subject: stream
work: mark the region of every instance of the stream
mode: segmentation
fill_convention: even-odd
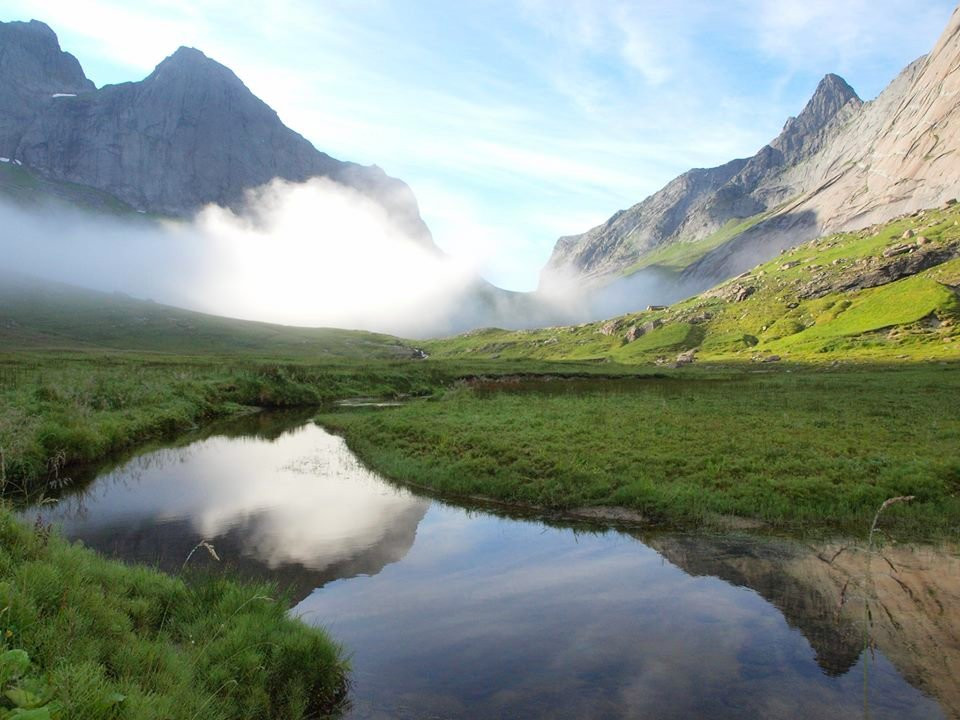
[[[352,657],[349,718],[933,718],[960,718],[960,553],[954,546],[891,545],[881,557],[840,541],[812,543],[794,539],[563,527],[544,519],[506,517],[431,499],[388,482],[361,466],[340,438],[315,425],[305,413],[261,413],[216,425],[165,445],[153,446],[75,476],[57,503],[23,509],[23,518],[61,526],[65,535],[110,556],[178,572],[191,549],[203,539],[213,544],[222,562],[197,552],[189,564],[275,582],[290,597],[291,613],[328,630]]]

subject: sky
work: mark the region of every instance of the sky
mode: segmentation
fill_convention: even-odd
[[[142,78],[180,45],[194,46],[232,69],[291,126],[333,157],[379,166],[410,184],[438,245],[504,288],[532,291],[558,237],[582,232],[649,195],[690,167],[707,167],[752,154],[777,135],[788,116],[798,114],[822,77],[830,71],[843,75],[865,100],[875,97],[904,66],[932,48],[955,6],[952,0],[678,0],[669,3],[638,0],[276,0],[267,3],[233,0],[0,0],[0,20],[38,19],[48,23],[98,86]]]

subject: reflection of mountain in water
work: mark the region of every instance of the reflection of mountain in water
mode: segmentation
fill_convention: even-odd
[[[901,546],[885,548],[882,556],[851,547],[835,554],[845,546],[834,544],[814,548],[787,541],[695,536],[661,536],[643,540],[671,562],[692,575],[710,575],[753,590],[777,607],[790,625],[801,631],[815,650],[820,667],[831,676],[845,673],[854,665],[864,649],[864,627],[874,644],[912,685],[937,698],[949,716],[960,718],[960,603],[960,549]]]
[[[291,593],[295,602],[329,580],[379,572],[386,565],[402,558],[410,548],[430,502],[390,485],[361,466],[338,438],[311,424],[283,431],[267,417],[250,417],[184,447],[148,452],[98,478],[80,492],[64,496],[57,505],[26,511],[25,516],[61,526],[68,537],[78,539],[97,550],[130,561],[153,563],[168,571],[178,571],[192,548],[201,540],[212,542],[225,565],[245,576],[268,579]],[[205,553],[196,553],[190,561],[191,568],[213,563]],[[288,418],[289,422],[300,423],[303,418]]]

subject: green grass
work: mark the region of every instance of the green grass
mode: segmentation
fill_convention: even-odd
[[[347,666],[341,650],[323,633],[287,616],[285,600],[272,587],[239,583],[224,579],[195,579],[189,582],[143,567],[124,565],[67,542],[45,528],[27,528],[0,507],[0,691],[0,717],[69,720],[229,718],[307,718],[329,713],[345,694]]]
[[[68,207],[83,209],[120,216],[143,219],[131,206],[108,193],[88,186],[62,181],[56,181],[41,177],[25,167],[9,163],[0,163],[0,194],[20,205],[31,207],[52,203]]]
[[[880,503],[891,496],[916,495],[915,502],[892,512],[888,520],[898,531],[914,536],[960,534],[960,366],[907,369],[861,369],[839,372],[731,373],[726,376],[607,381],[549,382],[460,389],[445,396],[379,412],[322,415],[320,421],[341,433],[364,461],[387,476],[448,494],[560,509],[614,505],[638,511],[653,523],[683,527],[712,525],[720,515],[754,519],[776,528],[864,531]]]

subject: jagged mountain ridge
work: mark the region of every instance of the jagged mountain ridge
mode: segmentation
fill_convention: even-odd
[[[789,119],[780,135],[749,160],[736,160],[714,169],[689,171],[652,196],[583,234],[560,238],[543,273],[542,285],[559,276],[589,283],[608,283],[647,265],[656,265],[656,253],[685,248],[689,256],[672,268],[684,285],[684,294],[699,291],[767,259],[784,249],[826,233],[859,228],[925,207],[936,206],[959,193],[960,167],[953,157],[958,141],[956,98],[960,85],[956,71],[960,62],[960,9],[956,10],[933,52],[910,65],[876,100],[864,104],[849,85],[836,75],[826,75],[800,116]]]
[[[410,187],[375,167],[340,161],[316,149],[310,142],[283,124],[276,112],[254,95],[231,70],[196,50],[182,47],[163,61],[144,80],[95,88],[73,56],[61,50],[55,33],[44,23],[36,21],[0,23],[0,156],[29,169],[45,180],[74,183],[104,191],[140,211],[183,217],[209,203],[239,208],[246,191],[278,178],[299,182],[315,177],[325,177],[354,188],[375,199],[410,237],[434,247]]]

